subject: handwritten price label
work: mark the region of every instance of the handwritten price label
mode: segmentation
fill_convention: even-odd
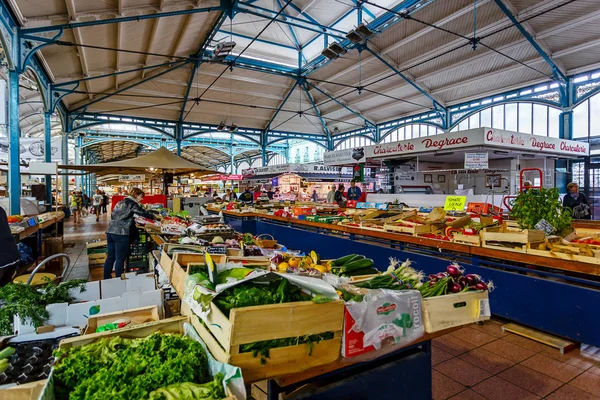
[[[464,211],[465,205],[466,205],[467,197],[465,196],[447,196],[445,202],[444,209],[447,211]]]

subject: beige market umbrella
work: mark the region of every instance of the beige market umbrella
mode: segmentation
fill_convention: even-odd
[[[194,173],[200,176],[218,173],[216,170],[210,170],[191,162],[176,155],[164,147],[162,147],[151,153],[131,159],[100,164],[82,165],[59,165],[61,169],[86,171],[100,175],[144,173],[147,172],[154,173],[171,173],[178,175],[189,173]]]

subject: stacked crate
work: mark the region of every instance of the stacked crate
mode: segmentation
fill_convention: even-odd
[[[88,264],[90,268],[97,267],[102,267],[106,261],[107,253],[107,240],[102,240],[97,242],[87,243]]]

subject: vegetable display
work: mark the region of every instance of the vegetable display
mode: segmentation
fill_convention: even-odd
[[[445,272],[429,275],[427,282],[418,288],[423,298],[439,296],[449,294],[473,291],[480,291],[493,290],[493,286],[492,282],[486,283],[479,275],[473,274],[464,274],[464,270],[457,264],[452,264],[447,267]]]
[[[15,315],[18,315],[23,323],[29,322],[36,328],[43,325],[49,317],[49,312],[45,309],[47,305],[55,303],[69,303],[74,301],[70,295],[68,290],[78,288],[81,292],[85,291],[85,284],[88,280],[72,280],[58,285],[52,282],[49,283],[43,287],[37,287],[15,283],[10,283],[0,288],[0,335],[9,335],[13,334],[12,325]]]
[[[59,349],[56,354],[58,360],[54,372],[56,398],[73,400],[84,399],[184,399],[216,399],[225,397],[223,386],[216,383],[223,378],[216,376],[212,378],[209,373],[207,356],[202,345],[190,338],[177,335],[155,333],[148,337],[141,339],[125,339],[120,337],[104,338],[90,344],[65,350]],[[201,389],[195,386],[181,385],[185,383],[200,384],[212,383]],[[190,394],[194,397],[182,397],[182,393]]]
[[[305,301],[306,297],[303,296],[299,287],[290,283],[287,279],[280,279],[271,282],[267,285],[250,282],[243,283],[228,289],[219,294],[213,301],[218,308],[227,316],[229,316],[231,309],[252,306],[301,301]],[[200,302],[200,292],[196,291],[194,294],[194,300]]]
[[[372,259],[369,259],[362,255],[352,254],[331,261],[330,267],[331,273],[341,276],[346,277],[377,274],[379,271],[374,267],[374,263]]]
[[[559,197],[559,188],[543,189],[528,190],[520,193],[515,200],[510,215],[517,220],[521,229],[535,229],[535,225],[543,219],[556,229],[550,234],[558,233],[561,236],[566,236],[571,229],[572,213],[570,209],[563,207]]]

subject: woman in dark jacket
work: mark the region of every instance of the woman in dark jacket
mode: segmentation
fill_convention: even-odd
[[[572,182],[567,185],[568,193],[564,196],[563,201],[563,206],[573,209],[573,219],[591,219],[590,209],[588,201],[585,195],[579,192],[578,183]]]
[[[107,257],[104,266],[104,279],[108,279],[112,278],[113,264],[115,271],[115,277],[120,277],[124,271],[124,263],[129,253],[130,243],[136,232],[134,217],[137,214],[154,220],[153,214],[148,212],[139,205],[144,196],[144,192],[138,188],[134,188],[129,192],[129,196],[117,203],[112,212],[109,226],[106,232],[107,240]]]
[[[9,226],[6,213],[2,207],[0,207],[0,247],[3,251],[0,251],[0,287],[10,282],[15,271],[21,260],[17,245],[15,240],[11,233],[10,226]]]

